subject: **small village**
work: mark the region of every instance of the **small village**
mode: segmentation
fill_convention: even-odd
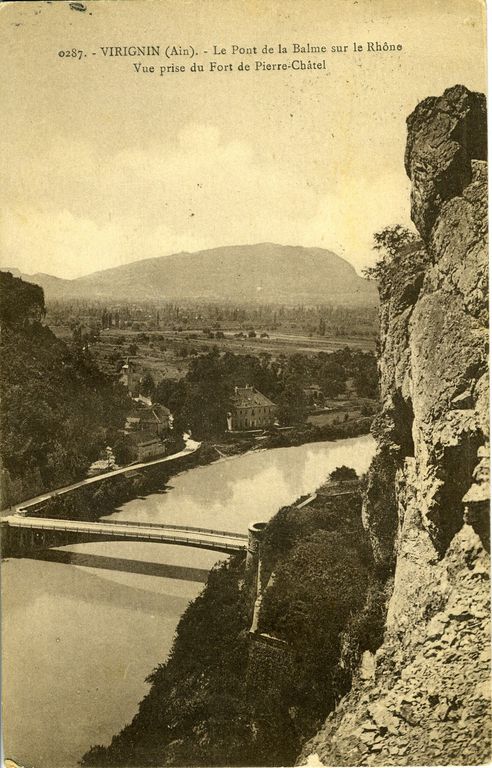
[[[171,446],[174,450],[179,435],[176,430],[175,418],[169,407],[153,399],[155,392],[143,386],[150,373],[129,356],[121,367],[119,382],[126,391],[130,401],[129,412],[124,427],[120,432],[125,449],[124,455],[128,464],[144,461],[166,455]],[[251,384],[230,387],[227,408],[222,412],[224,429],[220,439],[231,442],[252,439],[260,443],[275,433],[289,433],[296,429],[296,424],[280,423],[278,404]],[[314,426],[345,424],[350,421],[370,414],[373,407],[372,400],[359,398],[355,392],[341,394],[333,398],[326,398],[319,384],[310,382],[302,388],[302,396],[305,407],[305,422]],[[100,458],[91,465],[88,474],[93,475],[118,467],[112,447],[108,445],[102,452]],[[184,423],[184,428],[188,435],[192,435],[192,426]]]

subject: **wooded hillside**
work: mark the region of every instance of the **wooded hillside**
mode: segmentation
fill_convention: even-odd
[[[0,272],[1,337],[0,341],[1,371],[0,393],[1,399],[0,411],[1,419],[0,446],[2,506],[7,506],[44,490],[61,486],[82,477],[101,449],[123,423],[126,406],[126,394],[113,386],[112,382],[99,371],[86,350],[79,346],[70,348],[57,338],[41,321],[44,315],[44,296],[41,288],[14,277],[9,273]]]

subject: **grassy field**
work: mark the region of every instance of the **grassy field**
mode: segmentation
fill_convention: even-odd
[[[257,328],[256,337],[237,338],[238,327],[221,329],[221,338],[209,338],[202,329],[137,331],[132,329],[113,329],[100,331],[99,339],[90,343],[90,349],[102,370],[114,376],[122,360],[131,357],[141,371],[150,371],[156,384],[163,378],[179,379],[185,376],[191,356],[218,348],[220,352],[229,351],[235,354],[268,355],[273,359],[300,353],[313,355],[321,352],[330,353],[347,346],[365,351],[374,351],[375,345],[373,338],[358,336],[328,336],[308,335],[281,330],[267,332]],[[52,327],[56,335],[67,342],[73,337],[69,326],[60,325]]]
[[[236,330],[223,330],[224,338],[216,339],[207,338],[202,331],[187,330],[180,332],[168,332],[162,331],[156,335],[163,336],[170,341],[180,341],[203,351],[217,345],[220,349],[229,349],[234,352],[257,353],[266,352],[275,357],[281,354],[294,354],[300,352],[315,353],[320,351],[331,352],[346,346],[357,348],[367,351],[374,351],[375,343],[373,339],[360,336],[346,337],[312,336],[283,332],[269,331],[267,337],[261,337],[261,330],[257,332],[256,338],[235,338]]]
[[[307,421],[315,426],[323,426],[337,424],[360,417],[361,413],[361,407],[355,407],[345,408],[334,411],[311,414],[307,417]]]

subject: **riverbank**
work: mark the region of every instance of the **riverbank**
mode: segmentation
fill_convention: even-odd
[[[148,679],[152,685],[131,723],[113,738],[109,747],[93,746],[81,761],[84,766],[292,765],[303,744],[350,685],[352,672],[364,650],[374,650],[381,639],[376,608],[380,585],[376,577],[367,538],[361,523],[361,488],[351,483],[336,496],[322,485],[317,496],[302,507],[284,506],[269,522],[265,531],[264,595],[259,617],[259,636],[249,635],[255,594],[243,555],[234,556],[211,571],[206,587],[181,618],[168,661],[159,665]],[[266,645],[262,637],[273,638]]]
[[[273,432],[257,440],[249,435],[242,438],[225,436],[224,441],[204,440],[199,447],[193,442],[193,450],[184,450],[172,456],[144,464],[130,466],[109,474],[104,479],[92,478],[74,485],[70,493],[55,495],[46,494],[40,498],[42,505],[36,513],[45,517],[79,520],[94,522],[117,511],[118,507],[131,500],[152,493],[165,491],[170,479],[180,472],[194,467],[207,465],[219,460],[248,453],[252,451],[299,446],[310,443],[340,440],[364,435],[370,432],[372,417],[364,417],[334,425],[316,426],[305,424],[288,431]],[[172,467],[164,465],[176,459]]]
[[[339,424],[318,426],[306,423],[287,429],[272,431],[267,434],[256,437],[246,434],[242,437],[226,435],[224,440],[204,440],[196,457],[197,463],[201,465],[207,464],[219,459],[244,454],[250,451],[299,446],[311,443],[340,440],[370,434],[373,417],[369,416],[345,421]]]

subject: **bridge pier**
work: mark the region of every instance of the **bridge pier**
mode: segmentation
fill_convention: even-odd
[[[246,583],[248,584],[250,591],[250,599],[252,606],[252,621],[250,629],[250,633],[255,633],[257,630],[262,597],[261,570],[261,544],[267,523],[263,522],[257,522],[249,524],[248,531],[248,540],[245,570]]]
[[[2,522],[0,525],[0,541],[1,551],[2,557],[10,556],[11,534],[11,531],[7,523]]]
[[[261,543],[267,523],[263,522],[257,522],[255,523],[251,523],[248,527],[248,540],[246,562],[246,572],[257,571],[260,556]]]

